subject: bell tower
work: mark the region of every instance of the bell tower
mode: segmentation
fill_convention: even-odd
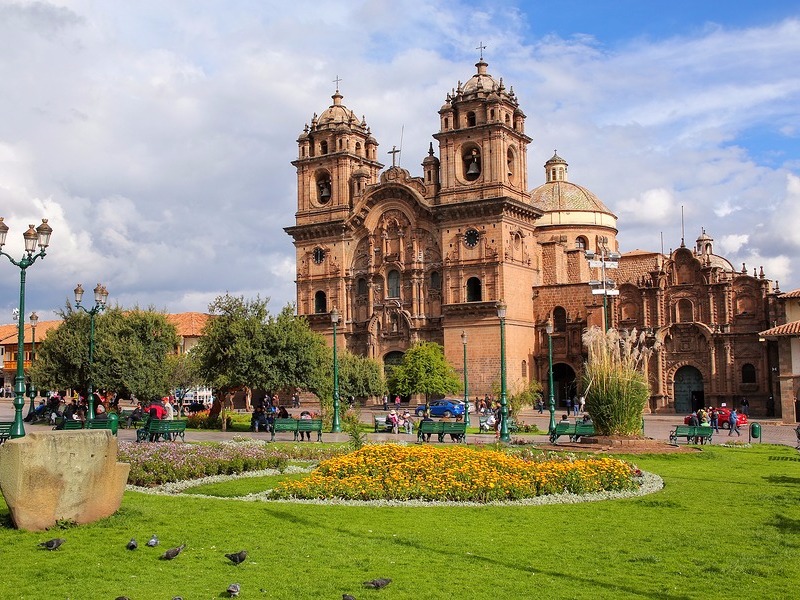
[[[440,176],[439,204],[450,204],[464,201],[504,197],[525,203],[529,202],[527,183],[527,147],[531,140],[524,132],[525,116],[512,89],[506,90],[502,79],[496,80],[487,71],[488,64],[481,57],[476,65],[477,71],[465,84],[458,83],[458,87],[447,94],[446,101],[440,110],[440,131],[432,136],[439,142]]]
[[[343,105],[337,79],[337,89],[332,97],[333,103],[319,117],[315,114],[298,138],[298,158],[291,163],[297,168],[297,203],[296,224],[300,226],[319,221],[322,214],[327,221],[347,219],[355,199],[362,194],[367,185],[377,182],[379,170],[384,166],[377,161],[377,143],[364,119],[359,120],[354,113]]]

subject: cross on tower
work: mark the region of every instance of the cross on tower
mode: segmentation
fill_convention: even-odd
[[[478,48],[477,46],[476,49],[479,49],[480,53],[480,60],[483,60],[483,50],[487,48],[487,46],[482,44],[482,40],[481,42],[480,40]]]
[[[392,150],[387,153],[392,155],[392,167],[396,167],[396,155],[402,151],[399,150],[395,148],[397,147],[393,145],[393,146]]]
[[[338,94],[339,90],[339,83],[343,80],[337,76],[339,75],[337,74],[335,79],[333,81],[336,85],[336,91]]]

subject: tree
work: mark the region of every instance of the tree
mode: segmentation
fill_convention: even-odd
[[[432,342],[420,342],[411,347],[404,355],[402,363],[395,368],[391,375],[390,386],[402,395],[425,394],[426,409],[431,395],[444,395],[452,393],[456,393],[462,389],[461,381],[454,368],[446,361],[442,346]]]
[[[50,332],[37,349],[37,358],[33,372],[34,381],[40,388],[87,390],[90,380],[95,390],[106,389],[115,391],[123,398],[131,394],[147,399],[165,394],[169,391],[167,356],[174,351],[178,341],[174,326],[168,322],[164,314],[153,309],[142,310],[137,307],[131,310],[114,307],[95,317],[95,345],[91,372],[88,365],[90,317],[81,311],[76,311],[69,304],[61,314],[63,321],[58,328]]]
[[[341,397],[346,398],[350,396],[357,397],[379,396],[384,392],[386,385],[381,370],[380,364],[369,358],[356,355],[345,350],[338,355],[339,385]]]
[[[595,326],[584,334],[583,339],[588,349],[588,359],[583,376],[583,385],[587,411],[591,417],[597,434],[627,436],[641,434],[642,414],[650,396],[650,389],[642,368],[653,351],[658,350],[658,346],[648,346],[644,332],[637,335],[636,330],[623,338],[615,328],[604,332]]]
[[[198,361],[191,351],[179,354],[173,354],[167,357],[168,381],[170,389],[175,391],[178,402],[178,406],[182,406],[183,400],[189,389],[197,386],[202,383],[202,379],[200,375]]]

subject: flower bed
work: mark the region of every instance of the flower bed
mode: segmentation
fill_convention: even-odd
[[[479,450],[463,447],[404,446],[390,444],[367,446],[353,453],[325,461],[306,479],[281,483],[271,494],[275,498],[374,500],[405,500],[486,502],[521,499],[565,492],[579,494],[608,490],[626,490],[637,488],[637,469],[624,461],[610,458],[549,458],[545,460],[529,460],[497,450]]]
[[[283,470],[288,462],[287,455],[269,448],[263,444],[231,443],[201,444],[147,443],[119,442],[118,461],[130,463],[131,468],[127,483],[132,485],[149,486],[170,482],[195,479],[212,475],[237,473],[267,469]]]

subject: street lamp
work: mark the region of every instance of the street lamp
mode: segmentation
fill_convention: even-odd
[[[510,438],[508,428],[508,413],[506,383],[506,368],[505,345],[505,321],[507,309],[506,303],[501,299],[496,306],[498,315],[500,322],[501,381],[500,403],[501,407],[500,440],[503,442],[509,442]]]
[[[109,294],[106,288],[99,283],[93,290],[95,303],[94,307],[90,309],[81,306],[84,291],[80,282],[74,290],[74,294],[77,308],[82,310],[90,316],[89,370],[88,385],[87,387],[88,419],[94,419],[95,415],[93,393],[92,372],[94,348],[95,316],[106,308],[107,299]]]
[[[24,405],[25,386],[24,369],[24,309],[26,270],[39,258],[45,256],[52,232],[52,228],[47,223],[47,219],[43,219],[41,225],[36,228],[32,225],[23,233],[24,243],[24,253],[22,258],[18,261],[2,251],[9,228],[0,216],[0,253],[8,258],[11,263],[20,269],[20,297],[18,311],[18,336],[17,369],[15,380],[15,397],[13,402],[15,414],[10,433],[10,438],[19,438],[25,435],[22,416],[22,409]],[[40,250],[36,253],[37,244]]]
[[[586,251],[585,256],[589,263],[589,268],[599,268],[601,271],[601,280],[590,280],[589,284],[592,288],[592,295],[603,295],[603,314],[604,332],[610,328],[608,308],[608,296],[618,296],[619,292],[614,281],[606,277],[606,269],[617,269],[619,265],[619,261],[621,257],[619,253],[609,251],[603,246],[598,254],[590,251]]]
[[[468,385],[467,362],[467,336],[466,331],[462,330],[461,337],[463,348],[464,388],[465,417],[464,418],[465,426],[470,427],[469,402]]]
[[[330,314],[331,321],[333,328],[333,369],[334,373],[333,410],[332,433],[336,433],[341,432],[339,416],[339,391],[338,368],[337,345],[336,335],[337,333],[337,327],[340,317],[338,310],[334,307]]]
[[[552,319],[548,319],[546,326],[546,332],[548,336],[549,377],[549,394],[548,407],[550,418],[548,432],[552,434],[556,430],[555,411],[554,382],[553,371],[553,359],[552,336],[554,329]]]
[[[32,336],[32,346],[30,363],[32,368],[35,358],[35,343],[36,339],[35,335],[37,323],[39,318],[36,312],[32,312],[29,318],[31,324]],[[37,393],[32,377],[28,389],[28,393],[30,400],[29,411],[27,416],[30,417],[35,411],[35,405],[34,401],[36,397]]]

